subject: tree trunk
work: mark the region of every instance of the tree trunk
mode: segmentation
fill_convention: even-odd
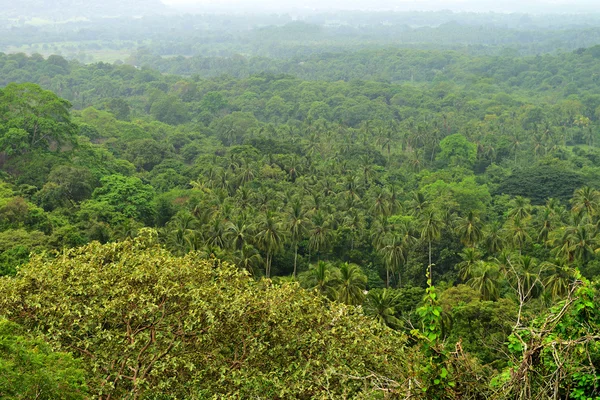
[[[298,249],[298,245],[296,242],[295,247],[294,265],[293,275],[294,279],[296,278],[297,270],[297,263]]]
[[[270,276],[270,253],[271,252],[267,251],[266,264],[266,269],[265,273],[267,278],[271,277]]]
[[[390,289],[389,288],[390,275],[390,271],[389,267],[390,266],[386,267],[386,288]]]
[[[432,249],[431,240],[429,240],[429,268],[429,278],[433,283],[432,278]]]

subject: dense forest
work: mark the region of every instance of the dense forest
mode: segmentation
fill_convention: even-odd
[[[567,51],[558,46],[533,53],[499,45],[480,52],[419,44],[409,48],[374,39],[374,46],[343,46],[333,52],[319,27],[312,51],[262,55],[257,51],[215,57],[193,48],[192,55],[162,58],[157,41],[135,50],[126,62],[86,64],[57,55],[0,54],[0,399],[207,399],[212,398],[355,399],[600,399],[600,336],[599,283],[600,273],[600,49],[594,35]],[[312,21],[254,28],[258,36],[278,38],[280,47],[318,22]],[[562,29],[598,31],[593,17],[569,28],[573,17],[564,17]],[[544,24],[544,19],[519,17],[514,26]],[[427,32],[460,27],[431,24]],[[558,31],[538,31],[549,40]],[[484,17],[458,15],[464,22]]]
[[[600,14],[551,15],[458,13],[449,11],[427,12],[340,12],[260,14],[256,13],[183,15],[148,15],[134,19],[117,16],[121,8],[113,2],[104,2],[94,7],[87,7],[83,18],[68,18],[82,8],[73,4],[61,15],[66,19],[56,23],[55,18],[42,13],[34,18],[16,18],[7,13],[13,6],[0,7],[0,51],[10,53],[41,54],[45,56],[58,55],[88,63],[94,61],[135,63],[138,59],[130,60],[130,55],[140,50],[156,57],[205,57],[226,62],[228,58],[275,58],[276,62],[302,62],[311,57],[332,53],[396,49],[451,50],[469,55],[510,56],[531,56],[572,51],[597,45],[600,41]],[[28,2],[11,2],[16,6],[23,7]],[[113,11],[116,15],[106,17],[106,10]],[[129,1],[127,5],[134,7],[136,3]],[[188,74],[182,71],[162,71]],[[162,69],[157,65],[150,65],[155,69]],[[232,70],[222,69],[221,74]]]

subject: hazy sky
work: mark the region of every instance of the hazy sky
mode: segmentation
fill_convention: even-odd
[[[165,4],[192,9],[237,9],[241,11],[256,10],[317,9],[374,9],[423,10],[450,9],[454,11],[466,11],[525,12],[539,13],[556,12],[600,12],[600,0],[286,0],[173,0],[162,0]]]

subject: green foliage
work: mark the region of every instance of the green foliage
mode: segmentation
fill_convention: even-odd
[[[441,293],[440,305],[448,319],[444,332],[446,336],[446,340],[449,345],[459,343],[463,350],[475,356],[484,364],[492,364],[495,368],[502,369],[507,361],[497,356],[499,352],[504,351],[506,341],[511,332],[517,316],[514,302],[509,299],[501,299],[496,302],[482,299],[477,291],[464,285],[460,285],[448,289]]]
[[[467,138],[460,134],[455,134],[445,137],[439,144],[441,150],[436,159],[445,166],[456,167],[464,167],[468,168],[472,167],[476,160],[477,154],[477,146],[473,143],[469,142]]]
[[[525,354],[547,338],[536,321],[548,315],[566,322],[555,307],[575,304],[575,266],[592,279],[600,272],[599,116],[596,48],[527,57],[489,45],[462,51],[372,48],[382,37],[405,38],[471,31],[458,23],[429,29],[423,19],[477,21],[486,16],[411,14],[402,29],[374,14],[357,30],[362,14],[347,13],[338,17],[352,21],[337,29],[316,21],[288,24],[285,16],[267,16],[258,30],[244,25],[244,43],[232,44],[237,34],[198,39],[225,19],[185,16],[159,35],[178,37],[183,43],[141,38],[137,42],[162,51],[210,51],[220,56],[159,58],[142,49],[124,64],[84,64],[53,57],[0,54],[1,82],[38,82],[10,85],[0,91],[0,167],[0,272],[9,291],[22,300],[21,322],[28,330],[49,334],[52,347],[76,352],[92,376],[96,395],[103,386],[120,398],[134,394],[180,398],[235,397],[303,398],[336,397],[408,397],[513,398],[524,382],[546,399],[559,374],[564,384],[556,397],[583,397],[595,390],[596,343],[588,340],[595,326],[578,315],[552,344],[565,351],[562,365],[546,345],[529,359]],[[160,250],[135,237],[148,226],[159,226]],[[546,19],[534,18],[537,39],[553,37]],[[425,307],[419,308],[425,289],[425,269],[435,281],[441,297],[431,286]],[[181,26],[203,21],[193,42],[186,42]],[[406,346],[400,331],[422,324],[425,329]],[[130,315],[139,335],[132,344],[121,316]],[[576,39],[570,26],[563,43],[591,41],[594,29]],[[0,41],[5,43],[27,27],[4,28]],[[543,361],[519,376],[520,361]],[[533,23],[495,15],[496,19],[531,28]],[[150,22],[143,18],[121,34],[126,35]],[[260,51],[284,57],[276,60],[251,56]],[[140,365],[133,360],[144,345],[150,343]],[[67,33],[75,23],[55,26],[57,35]],[[526,53],[545,46],[537,41],[519,50]],[[85,351],[99,351],[97,370]],[[238,44],[248,56],[226,56]],[[171,307],[160,320],[161,298]],[[107,244],[71,249],[94,240]],[[587,340],[588,348],[563,347]],[[353,52],[339,52],[367,44],[370,48]],[[505,340],[514,352],[509,358],[503,347]],[[150,62],[167,74],[143,67]],[[227,30],[241,21],[232,15]],[[145,377],[133,380],[132,369]],[[24,284],[23,294],[11,285]],[[159,357],[175,339],[167,355]]]
[[[33,338],[25,333],[19,326],[0,317],[0,381],[0,397],[7,400],[34,399],[50,400],[59,398],[67,400],[88,399],[88,389],[85,382],[86,375],[81,367],[81,363],[77,361],[69,354],[52,351],[49,345],[39,338]]]
[[[551,165],[536,165],[516,170],[500,185],[498,192],[504,194],[509,194],[515,196],[523,196],[531,199],[533,203],[538,205],[545,203],[548,198],[556,198],[564,201],[571,198],[575,190],[583,185],[584,181],[579,173],[571,171],[563,166],[550,164]]]
[[[4,120],[0,136],[0,149],[8,153],[17,155],[36,148],[48,149],[52,146],[57,147],[72,140],[75,132],[75,127],[71,122],[69,113],[70,103],[60,98],[53,93],[33,84],[19,84],[11,83],[0,92],[0,119]]]
[[[164,96],[154,102],[151,107],[150,110],[151,115],[159,121],[169,124],[175,125],[183,123],[187,121],[189,117],[184,105],[178,98],[170,96]]]
[[[436,399],[451,398],[452,389],[457,385],[452,379],[451,372],[448,361],[449,353],[444,348],[442,340],[442,308],[439,304],[439,300],[435,287],[431,285],[431,281],[429,278],[423,306],[417,309],[422,325],[422,331],[414,330],[411,333],[420,341],[426,362],[421,371],[423,381],[421,389],[424,394],[429,398]]]
[[[261,396],[293,398],[319,397],[329,395],[342,398],[381,396],[384,390],[405,391],[398,383],[406,378],[405,341],[401,334],[381,330],[376,323],[362,316],[355,309],[336,304],[324,305],[321,300],[293,284],[273,285],[268,281],[256,283],[243,272],[214,260],[200,260],[197,254],[175,257],[154,244],[156,232],[145,230],[138,239],[103,246],[95,243],[79,249],[67,250],[53,258],[37,256],[21,269],[17,278],[0,279],[1,305],[6,315],[29,329],[45,333],[52,346],[77,353],[89,375],[88,385],[92,394],[115,397],[167,395],[190,398],[203,398],[207,395],[224,398]]]
[[[151,224],[154,219],[155,211],[154,204],[154,191],[152,187],[143,183],[139,178],[119,175],[109,175],[100,180],[100,186],[94,190],[90,204],[102,205],[108,208],[106,212],[109,214],[118,213],[127,218],[134,218],[145,222]]]
[[[514,356],[511,361],[512,374],[501,374],[492,382],[501,389],[501,398],[525,398],[531,396],[561,397],[593,399],[600,397],[596,367],[600,356],[596,334],[599,328],[600,314],[597,309],[598,294],[596,289],[577,273],[577,280],[572,286],[567,299],[559,303],[537,318],[528,326],[517,326],[508,340],[508,348]]]
[[[53,168],[48,177],[47,182],[41,190],[35,194],[36,201],[45,209],[48,210],[63,206],[68,206],[69,204],[78,203],[91,197],[93,189],[97,184],[90,172],[87,168],[64,165]]]
[[[398,312],[399,295],[392,290],[394,289],[372,289],[367,295],[364,307],[365,309],[365,314],[374,318],[381,324],[393,328],[399,328],[403,326],[402,321],[398,318],[399,310]]]
[[[15,275],[18,266],[27,262],[30,252],[44,250],[48,243],[48,237],[43,232],[37,231],[28,231],[22,229],[8,229],[0,232],[0,276],[5,275]]]

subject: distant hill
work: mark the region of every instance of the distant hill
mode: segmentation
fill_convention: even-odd
[[[49,18],[55,20],[66,20],[78,17],[106,17],[129,16],[137,16],[162,13],[168,10],[168,7],[163,4],[160,0],[106,0],[101,1],[95,0],[0,0],[0,16],[12,18]]]

